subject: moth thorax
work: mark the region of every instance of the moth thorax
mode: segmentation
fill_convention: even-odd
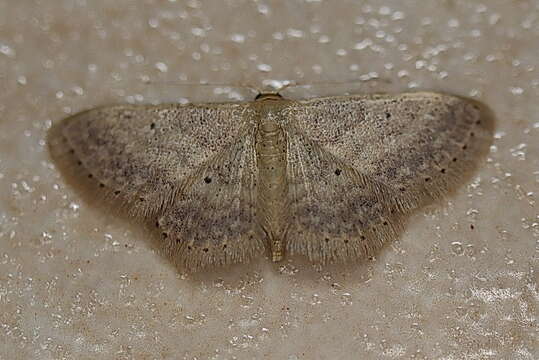
[[[262,121],[259,127],[259,131],[260,131],[265,135],[270,135],[280,131],[281,129],[277,122],[273,120],[264,120],[266,121]]]
[[[286,150],[286,141],[284,132],[280,125],[270,116],[261,120],[258,126],[257,139],[257,152],[258,156],[269,156],[283,154]]]

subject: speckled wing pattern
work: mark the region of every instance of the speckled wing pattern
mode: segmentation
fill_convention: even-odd
[[[382,246],[384,242],[395,237],[401,226],[398,215],[390,206],[391,189],[370,179],[301,133],[301,131],[290,128],[288,134],[288,168],[290,207],[290,224],[288,232],[287,253],[305,255],[311,260],[324,263],[338,260],[355,259],[373,255],[374,251]]]
[[[475,104],[456,97],[432,93],[332,97],[301,101],[282,100],[236,104],[166,105],[121,105],[98,108],[77,114],[67,119],[62,129],[63,138],[80,167],[99,183],[107,197],[127,206],[133,216],[154,221],[169,252],[180,264],[192,270],[207,266],[240,262],[263,253],[268,248],[267,229],[262,226],[266,206],[278,212],[282,209],[284,223],[267,223],[277,229],[284,229],[276,240],[283,242],[287,253],[306,255],[309,259],[323,263],[370,256],[385,243],[398,235],[405,214],[428,201],[443,196],[474,163],[477,153],[490,134],[480,126],[480,112]],[[266,175],[271,176],[272,166],[282,166],[257,154],[257,141],[266,141],[270,154],[286,154],[286,179],[277,184],[260,177],[260,161],[264,161]],[[286,141],[281,146],[274,142],[273,127],[282,133]],[[285,201],[266,195],[276,185]],[[264,183],[264,196],[258,196],[260,180]],[[257,137],[263,123],[267,132]]]
[[[248,127],[232,146],[203,165],[193,176],[194,181],[184,192],[180,193],[174,202],[159,218],[157,225],[162,231],[162,237],[170,240],[167,244],[168,250],[181,264],[190,269],[194,269],[212,264],[221,265],[240,262],[264,251],[264,242],[256,222],[256,205],[257,173],[254,146],[253,127]]]
[[[263,250],[260,236],[255,238],[253,193],[256,189],[253,137],[253,125],[250,121],[248,104],[209,104],[205,105],[168,105],[148,106],[122,105],[98,108],[77,114],[66,120],[61,132],[79,165],[86,170],[91,177],[99,182],[107,200],[111,200],[116,205],[121,203],[135,217],[154,220],[167,249],[181,265],[195,269],[211,264],[223,264],[241,261]]]
[[[453,96],[431,93],[411,93],[398,95],[372,95],[333,97],[303,101],[288,109],[289,129],[296,128],[289,136],[289,170],[291,182],[291,210],[292,224],[289,231],[290,237],[287,245],[290,252],[303,254],[314,260],[328,261],[372,255],[385,242],[394,238],[402,226],[402,218],[404,214],[428,201],[445,195],[451,185],[456,184],[473,165],[479,151],[485,144],[490,135],[480,124],[480,110],[475,104]]]
[[[90,175],[100,182],[109,196],[116,196],[127,203],[133,216],[152,217],[170,206],[180,192],[189,186],[189,180],[193,173],[212,158],[232,145],[247,123],[247,106],[239,104],[217,104],[215,105],[160,105],[156,106],[138,105],[122,105],[95,108],[75,115],[67,119],[62,132],[71,150],[81,166],[90,171]]]
[[[354,169],[372,180],[392,190],[391,196],[402,210],[414,208],[433,198],[437,198],[446,194],[449,187],[457,182],[476,162],[478,154],[491,135],[481,123],[480,109],[475,103],[453,96],[437,93],[419,92],[396,95],[365,95],[334,97],[302,101],[296,108],[290,109],[290,118],[294,118],[296,125],[307,137]]]

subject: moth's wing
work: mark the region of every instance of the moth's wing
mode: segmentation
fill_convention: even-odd
[[[358,172],[348,164],[325,150],[302,134],[300,130],[296,130],[291,127],[287,131],[288,145],[287,151],[288,167],[290,224],[287,233],[287,251],[292,254],[306,255],[310,260],[324,263],[336,260],[354,259],[371,256],[386,242],[395,238],[402,227],[399,214],[389,207],[391,190],[382,184],[376,183]]]
[[[383,184],[392,190],[394,202],[399,208],[404,210],[416,207],[431,199],[439,198],[447,193],[452,185],[456,185],[477,162],[478,155],[487,149],[491,138],[480,109],[475,103],[454,96],[432,93],[409,93],[396,95],[372,95],[333,97],[304,101],[289,109],[289,117],[305,135],[346,164],[375,182]]]
[[[179,263],[190,270],[194,270],[211,265],[220,265],[241,262],[263,252],[264,246],[261,233],[256,221],[256,198],[257,178],[256,157],[254,145],[254,128],[252,128],[227,150],[211,159],[200,168],[192,178],[190,185],[160,217],[156,225],[160,228],[168,250]]]
[[[205,162],[231,145],[235,140],[246,123],[248,104],[221,104],[189,105],[169,104],[156,106],[146,105],[122,105],[97,108],[76,114],[64,120],[60,132],[81,169],[87,171],[91,177],[99,182],[107,197],[127,206],[132,214],[147,217],[155,216],[160,210],[166,208],[187,185],[187,178]]]

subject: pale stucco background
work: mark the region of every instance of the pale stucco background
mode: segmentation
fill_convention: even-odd
[[[522,359],[538,359],[537,284],[539,220],[536,202],[539,188],[539,2],[531,0],[278,1],[128,0],[102,1],[80,0],[0,0],[0,359]],[[434,90],[472,97],[489,106],[497,119],[491,151],[471,179],[447,200],[433,204],[412,216],[403,237],[363,264],[320,268],[294,259],[273,266],[264,258],[249,264],[192,275],[178,270],[155,247],[142,225],[115,216],[84,199],[57,170],[47,149],[46,136],[51,124],[77,111],[113,102],[213,101],[254,97],[250,90],[177,85],[201,82],[261,86],[264,79],[293,80],[305,84],[354,80],[355,84],[314,86],[309,95],[383,91]]]

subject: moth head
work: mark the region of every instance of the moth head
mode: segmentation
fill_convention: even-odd
[[[278,93],[260,93],[255,97],[255,101],[269,101],[282,100],[283,97]]]

